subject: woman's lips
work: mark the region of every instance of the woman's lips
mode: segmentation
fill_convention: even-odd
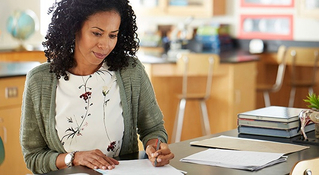
[[[94,52],[95,57],[97,57],[99,59],[103,59],[108,55],[99,53]]]

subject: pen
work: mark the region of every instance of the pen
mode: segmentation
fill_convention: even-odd
[[[160,143],[159,136],[156,141],[156,151],[159,150]],[[155,163],[155,168],[157,165],[157,158],[156,156]]]

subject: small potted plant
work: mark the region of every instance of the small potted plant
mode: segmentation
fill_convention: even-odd
[[[303,100],[308,103],[309,103],[308,107],[313,110],[318,111],[319,109],[319,94],[318,96],[314,93],[310,94],[306,97],[308,98]]]
[[[319,138],[319,94],[318,96],[314,93],[309,93],[306,99],[303,100],[308,103],[310,104],[306,107],[309,107],[312,111],[312,113],[310,113],[308,120],[311,120],[314,124],[315,122],[315,134],[316,138]]]

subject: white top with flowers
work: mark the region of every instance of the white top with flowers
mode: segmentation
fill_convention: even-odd
[[[67,152],[76,151],[83,151],[99,149],[105,154],[110,157],[114,157],[118,156],[121,148],[122,140],[124,129],[124,125],[122,113],[123,112],[121,102],[118,84],[114,72],[107,70],[107,66],[103,66],[96,72],[87,76],[79,76],[68,73],[69,75],[69,80],[65,81],[63,77],[59,79],[56,94],[56,129],[61,142]]]

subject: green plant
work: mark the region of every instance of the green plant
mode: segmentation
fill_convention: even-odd
[[[309,103],[308,107],[312,109],[314,109],[318,110],[319,108],[319,94],[318,96],[314,93],[310,94],[308,94],[307,99],[304,99],[305,102]]]

